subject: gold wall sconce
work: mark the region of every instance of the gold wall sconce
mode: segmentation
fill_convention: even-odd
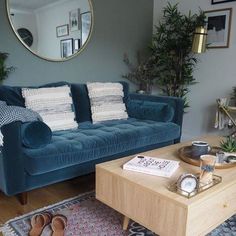
[[[192,46],[192,52],[197,53],[204,53],[206,50],[207,34],[207,30],[203,27],[197,27],[194,33],[193,41]]]

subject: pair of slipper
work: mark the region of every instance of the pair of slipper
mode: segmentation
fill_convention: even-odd
[[[52,236],[64,236],[64,232],[67,224],[67,219],[66,217],[62,215],[58,215],[52,216],[52,214],[48,212],[42,212],[44,213],[39,213],[34,215],[31,219],[31,229],[29,233],[29,236],[40,236],[42,233],[44,228],[51,223],[51,227],[52,231],[53,231]]]

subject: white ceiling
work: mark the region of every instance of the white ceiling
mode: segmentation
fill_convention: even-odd
[[[42,7],[49,4],[56,2],[60,2],[62,0],[9,0],[9,4],[12,9],[12,7],[20,9],[25,9],[34,10]]]

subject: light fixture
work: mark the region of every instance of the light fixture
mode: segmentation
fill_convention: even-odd
[[[192,46],[192,52],[197,53],[202,53],[206,51],[207,32],[207,30],[203,27],[197,27],[194,33],[193,41]]]

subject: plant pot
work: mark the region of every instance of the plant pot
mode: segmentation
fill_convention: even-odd
[[[227,158],[229,156],[236,156],[236,152],[231,152],[233,153],[228,152],[224,152],[225,158]]]
[[[230,162],[236,162],[236,157],[236,152],[231,152],[233,153],[228,152],[224,152],[224,156],[225,154],[224,159],[224,160],[229,163]],[[229,158],[231,157],[235,157],[235,158]]]
[[[152,84],[150,83],[141,83],[139,87],[138,93],[147,94],[151,94],[152,92]]]

